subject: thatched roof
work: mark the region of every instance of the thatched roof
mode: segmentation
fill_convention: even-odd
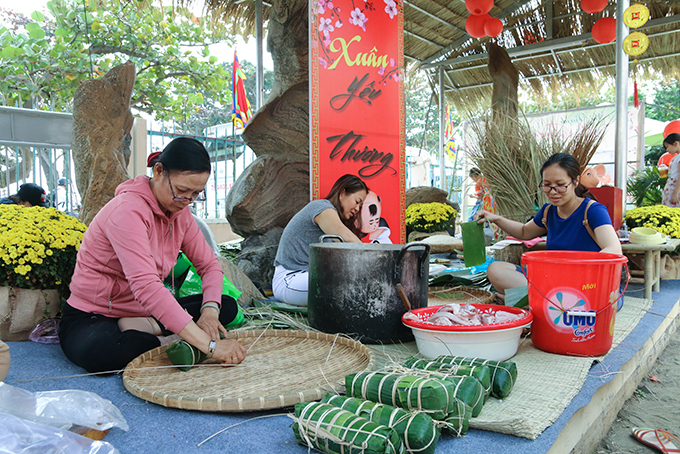
[[[465,21],[469,15],[463,0],[404,0],[404,52],[409,69],[424,69],[436,85],[439,64],[444,67],[444,92],[448,101],[460,109],[473,109],[481,105],[489,106],[492,87],[487,65],[486,43],[493,41],[507,50],[520,74],[520,85],[548,98],[554,92],[571,92],[575,96],[600,89],[602,77],[615,77],[616,43],[601,45],[593,40],[590,31],[595,21],[604,16],[615,16],[616,0],[612,0],[602,13],[588,14],[582,11],[579,0],[496,0],[490,14],[503,20],[504,30],[498,38],[473,39],[465,32]],[[669,78],[680,78],[680,1],[641,0],[650,10],[650,21],[638,30],[646,34],[650,42],[648,50],[638,58],[638,72],[643,75],[649,70]],[[254,0],[205,0],[207,8],[237,25],[239,31],[253,33],[255,16]],[[266,22],[271,5],[265,0],[262,17]]]

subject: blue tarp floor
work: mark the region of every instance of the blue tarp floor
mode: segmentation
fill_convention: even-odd
[[[93,392],[117,405],[131,427],[128,432],[113,428],[104,439],[123,453],[194,453],[307,454],[307,448],[298,445],[291,429],[290,408],[277,411],[234,414],[195,412],[167,408],[141,400],[125,390],[121,375],[105,376],[77,376],[85,371],[69,362],[58,345],[45,345],[28,342],[9,342],[12,359],[11,368],[5,383],[34,392],[67,389],[79,389]],[[547,452],[574,413],[589,402],[595,391],[615,375],[611,373],[619,370],[651,336],[674,306],[680,295],[680,280],[661,282],[661,291],[653,293],[654,305],[624,342],[613,350],[603,363],[594,365],[582,389],[555,423],[547,429],[534,441],[503,434],[472,429],[465,437],[455,438],[445,434],[438,444],[436,453],[440,454],[468,452],[481,453],[511,452],[517,454]],[[642,286],[630,286],[626,294],[633,297],[642,298]],[[228,427],[230,428],[198,447],[199,442]]]

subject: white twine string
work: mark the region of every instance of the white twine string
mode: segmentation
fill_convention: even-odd
[[[264,415],[261,416],[250,418],[246,420],[236,423],[225,428],[215,433],[197,444],[197,447],[201,447],[200,446],[216,436],[232,428],[237,426],[254,420],[272,417],[287,416],[289,415],[286,413],[282,413],[278,414]]]

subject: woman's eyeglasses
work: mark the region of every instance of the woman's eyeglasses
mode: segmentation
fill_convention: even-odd
[[[543,190],[544,193],[549,194],[554,189],[556,193],[560,193],[562,194],[567,192],[567,187],[573,183],[573,181],[569,183],[564,185],[555,185],[553,186],[541,183],[540,185],[539,183],[539,188]]]
[[[197,197],[193,198],[186,197],[182,196],[177,196],[175,193],[168,173],[166,173],[174,201],[181,202],[187,201],[192,202],[201,202],[206,200],[206,195],[204,190],[199,193]]]

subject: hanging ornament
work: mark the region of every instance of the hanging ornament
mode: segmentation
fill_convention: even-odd
[[[616,19],[612,17],[604,17],[595,22],[592,28],[592,36],[594,40],[601,44],[609,43],[615,40],[616,36]]]
[[[644,34],[640,32],[634,32],[625,37],[623,44],[623,49],[629,56],[636,57],[640,55],[645,52],[649,45],[649,41],[648,37]]]
[[[666,138],[669,134],[673,133],[677,133],[680,134],[680,120],[676,120],[669,122],[666,126],[663,133],[663,137]]]
[[[489,12],[492,8],[494,4],[494,0],[465,0],[465,5],[467,10],[473,15],[483,15]]]
[[[490,37],[495,37],[499,36],[503,29],[503,24],[500,19],[491,17],[485,22],[484,26],[485,34]]]
[[[581,7],[584,12],[592,14],[599,13],[607,6],[608,0],[581,0]]]
[[[648,21],[650,17],[650,13],[648,8],[644,5],[640,4],[635,4],[628,7],[624,12],[623,16],[623,20],[626,25],[631,28],[638,28],[643,25]]]
[[[474,38],[482,38],[486,36],[485,27],[486,22],[490,19],[489,14],[485,14],[481,15],[470,15],[466,21],[465,27],[468,34]]]

